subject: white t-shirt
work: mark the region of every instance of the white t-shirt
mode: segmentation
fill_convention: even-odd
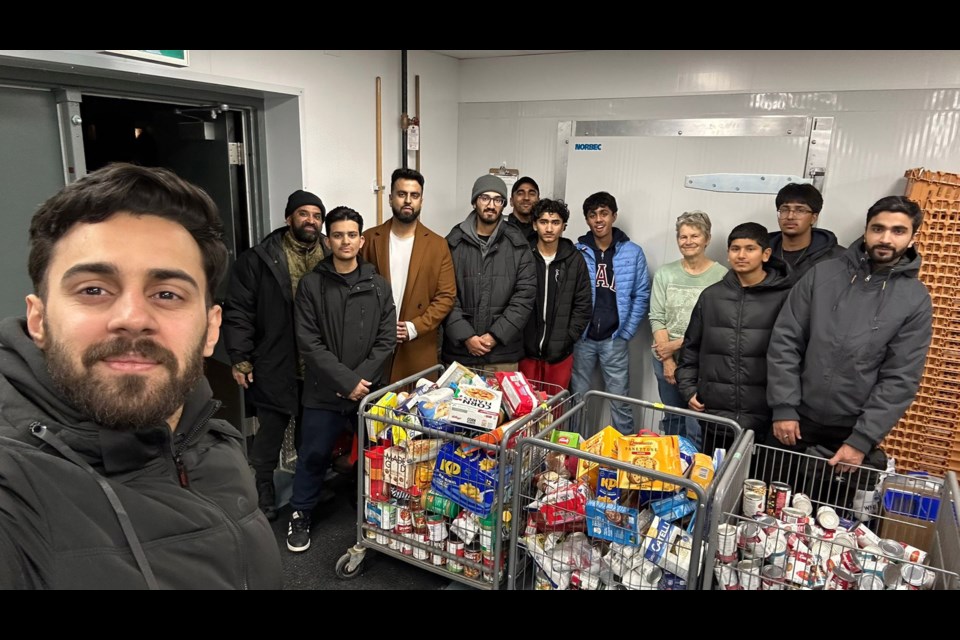
[[[546,256],[548,255],[540,254],[545,263],[545,285],[543,313],[544,327],[544,331],[539,345],[541,350],[542,350],[546,335],[546,325],[548,310],[548,299],[547,292],[549,289],[549,285],[550,267],[556,256],[556,254]]]
[[[411,236],[407,238],[399,238],[391,232],[389,249],[390,259],[390,272],[391,286],[398,316],[399,317],[408,276],[415,236]],[[412,333],[411,339],[416,338],[415,331],[411,332],[413,324],[407,321],[408,333]]]

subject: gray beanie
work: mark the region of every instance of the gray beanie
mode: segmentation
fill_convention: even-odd
[[[505,184],[501,178],[491,174],[487,174],[478,178],[475,182],[473,186],[471,198],[471,204],[475,203],[478,196],[483,193],[488,192],[496,192],[507,201],[507,189]]]

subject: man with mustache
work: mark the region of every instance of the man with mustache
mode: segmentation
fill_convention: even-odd
[[[474,182],[471,198],[473,209],[464,221],[453,228],[447,236],[456,275],[457,296],[454,307],[445,321],[442,354],[443,362],[450,363],[454,361],[489,370],[516,371],[520,359],[524,356],[523,332],[536,298],[536,273],[529,243],[516,227],[502,223],[502,212],[507,199],[506,185],[499,177],[488,174],[480,177]]]
[[[274,533],[256,506],[256,494],[238,430],[213,417],[219,408],[203,375],[203,357],[211,355],[219,335],[221,311],[213,296],[228,263],[222,225],[215,204],[203,191],[166,170],[115,163],[63,188],[40,207],[31,222],[29,268],[35,292],[26,297],[26,318],[9,318],[0,323],[0,588],[127,589],[150,588],[279,588],[280,564]]]
[[[902,196],[888,196],[877,201],[867,212],[865,232],[838,259],[818,263],[794,286],[775,324],[768,351],[768,402],[773,412],[773,445],[802,451],[815,445],[823,453],[830,452],[829,464],[845,472],[864,464],[884,470],[887,458],[877,446],[901,418],[917,392],[932,334],[932,306],[929,294],[917,277],[922,260],[913,245],[924,215],[918,205]]]
[[[523,234],[529,243],[534,244],[538,236],[534,224],[533,209],[540,199],[539,187],[535,180],[528,176],[523,176],[516,181],[511,188],[511,200],[512,210],[511,214],[505,217],[505,221],[519,229]]]
[[[420,219],[423,200],[424,176],[414,169],[401,168],[394,171],[391,177],[390,205],[394,216],[389,220],[364,232],[363,259],[373,264],[391,285],[398,316],[396,352],[388,369],[390,383],[395,382],[436,365],[438,361],[438,340],[439,326],[453,307],[456,291],[453,263],[446,241],[424,225]]]
[[[298,189],[289,196],[285,211],[286,224],[270,233],[262,242],[239,256],[234,267],[223,316],[225,344],[233,365],[233,378],[246,389],[247,397],[256,409],[259,427],[254,439],[250,457],[255,473],[260,507],[271,521],[277,518],[274,478],[286,429],[293,415],[300,424],[304,366],[297,349],[293,330],[294,298],[301,277],[312,270],[328,253],[321,230],[326,212],[322,200],[312,193]],[[333,498],[332,493],[327,489],[325,499]]]

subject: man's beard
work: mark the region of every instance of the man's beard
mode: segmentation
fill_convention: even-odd
[[[895,247],[888,245],[874,245],[866,247],[866,251],[869,257],[874,264],[880,266],[891,266],[896,265],[907,251],[910,247],[906,247],[898,252]],[[875,251],[881,247],[888,250],[892,253],[889,258],[879,256]]]
[[[295,225],[291,225],[291,230],[295,239],[302,244],[309,245],[315,243],[319,236],[319,229],[308,230],[304,227],[299,227]]]
[[[203,376],[203,361],[202,352],[205,341],[204,336],[186,360],[182,375],[178,375],[179,366],[173,353],[149,338],[132,339],[120,337],[90,346],[81,356],[82,370],[77,370],[65,345],[51,338],[51,343],[46,352],[47,367],[54,384],[72,406],[105,428],[118,431],[137,431],[162,424],[182,406],[187,395]],[[132,353],[155,361],[169,373],[168,378],[151,386],[147,375],[135,374],[120,374],[107,379],[92,370],[94,365],[106,358],[119,356]]]
[[[420,210],[413,210],[413,213],[408,214],[403,212],[402,209],[398,210],[398,209],[391,207],[393,215],[396,218],[401,222],[405,224],[408,224],[416,221],[420,214]]]

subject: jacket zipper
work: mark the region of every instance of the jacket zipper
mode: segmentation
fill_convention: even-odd
[[[182,460],[182,455],[191,442],[191,438],[201,429],[205,426],[222,405],[219,401],[213,401],[209,409],[202,419],[190,430],[174,453],[174,459],[179,481],[182,487],[189,490],[192,494],[218,510],[223,520],[231,531],[236,541],[239,552],[241,586],[242,590],[249,590],[249,585],[247,577],[248,569],[244,549],[242,532],[240,528],[218,503],[190,489],[188,476]]]
[[[736,416],[737,423],[739,423],[741,410],[741,387],[740,378],[742,355],[741,339],[742,329],[742,315],[745,298],[747,293],[745,288],[741,286],[736,335],[737,335],[736,350],[737,355],[736,362],[736,392],[735,396]]]

